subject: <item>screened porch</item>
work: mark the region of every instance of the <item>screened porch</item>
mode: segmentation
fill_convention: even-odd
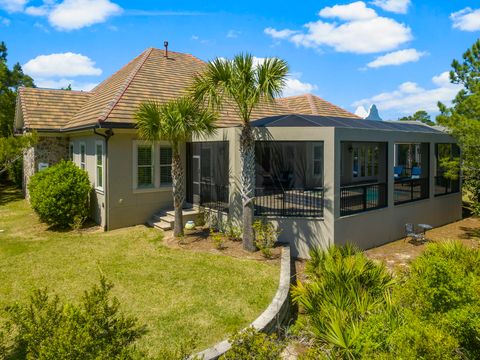
[[[304,217],[323,218],[323,167],[324,161],[323,142],[307,141],[257,141],[255,147],[256,166],[255,211],[256,216]]]
[[[355,142],[346,141],[341,142],[340,207],[340,216],[344,216],[370,210],[381,208],[387,206],[387,143],[377,142]]]

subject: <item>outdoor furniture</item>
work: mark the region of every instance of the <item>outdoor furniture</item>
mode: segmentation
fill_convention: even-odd
[[[427,224],[417,224],[418,228],[422,229],[424,235],[424,239],[426,235],[426,231],[433,229],[433,227],[431,225]]]
[[[420,179],[421,173],[421,168],[419,167],[413,167],[411,171],[411,179]]]
[[[409,223],[405,224],[405,242],[409,237],[411,240],[418,241],[424,241],[425,239],[425,230],[419,226],[417,227],[412,223]],[[424,225],[426,224],[422,224],[420,225]]]
[[[394,177],[395,179],[399,179],[403,171],[403,166],[394,166]]]

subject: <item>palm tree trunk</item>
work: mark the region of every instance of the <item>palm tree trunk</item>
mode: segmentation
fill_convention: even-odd
[[[255,195],[255,153],[253,132],[249,124],[243,126],[240,141],[241,169],[241,189],[243,212],[243,235],[242,240],[244,249],[252,252],[256,250],[256,247],[254,243],[254,235],[252,226],[254,217],[254,203],[253,203]]]
[[[180,155],[179,153],[178,146],[173,146],[172,163],[172,177],[173,189],[174,209],[175,213],[174,232],[175,237],[183,236],[184,232],[183,231],[183,217],[182,210],[184,202],[185,197],[184,182],[184,173]]]

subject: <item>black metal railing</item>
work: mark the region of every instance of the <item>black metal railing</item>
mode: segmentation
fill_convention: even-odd
[[[418,179],[403,179],[395,180],[394,187],[394,204],[396,205],[410,202],[428,198],[429,196],[429,178],[422,178]]]
[[[387,206],[387,188],[386,183],[370,183],[368,184],[340,186],[340,216],[344,216],[371,210],[382,208]]]
[[[458,193],[460,190],[460,180],[458,179],[449,179],[443,176],[435,176],[435,196],[439,196],[454,193]]]
[[[311,217],[318,218],[323,217],[324,193],[323,188],[307,189],[291,189],[257,188],[255,194],[255,216],[268,216],[291,217]]]
[[[215,184],[201,183],[200,186],[199,205],[203,207],[209,208],[215,210],[225,212],[229,211],[229,185],[219,185]]]

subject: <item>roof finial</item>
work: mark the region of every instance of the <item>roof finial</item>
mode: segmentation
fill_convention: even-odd
[[[164,55],[167,59],[168,57],[168,41],[164,41],[165,53]]]

